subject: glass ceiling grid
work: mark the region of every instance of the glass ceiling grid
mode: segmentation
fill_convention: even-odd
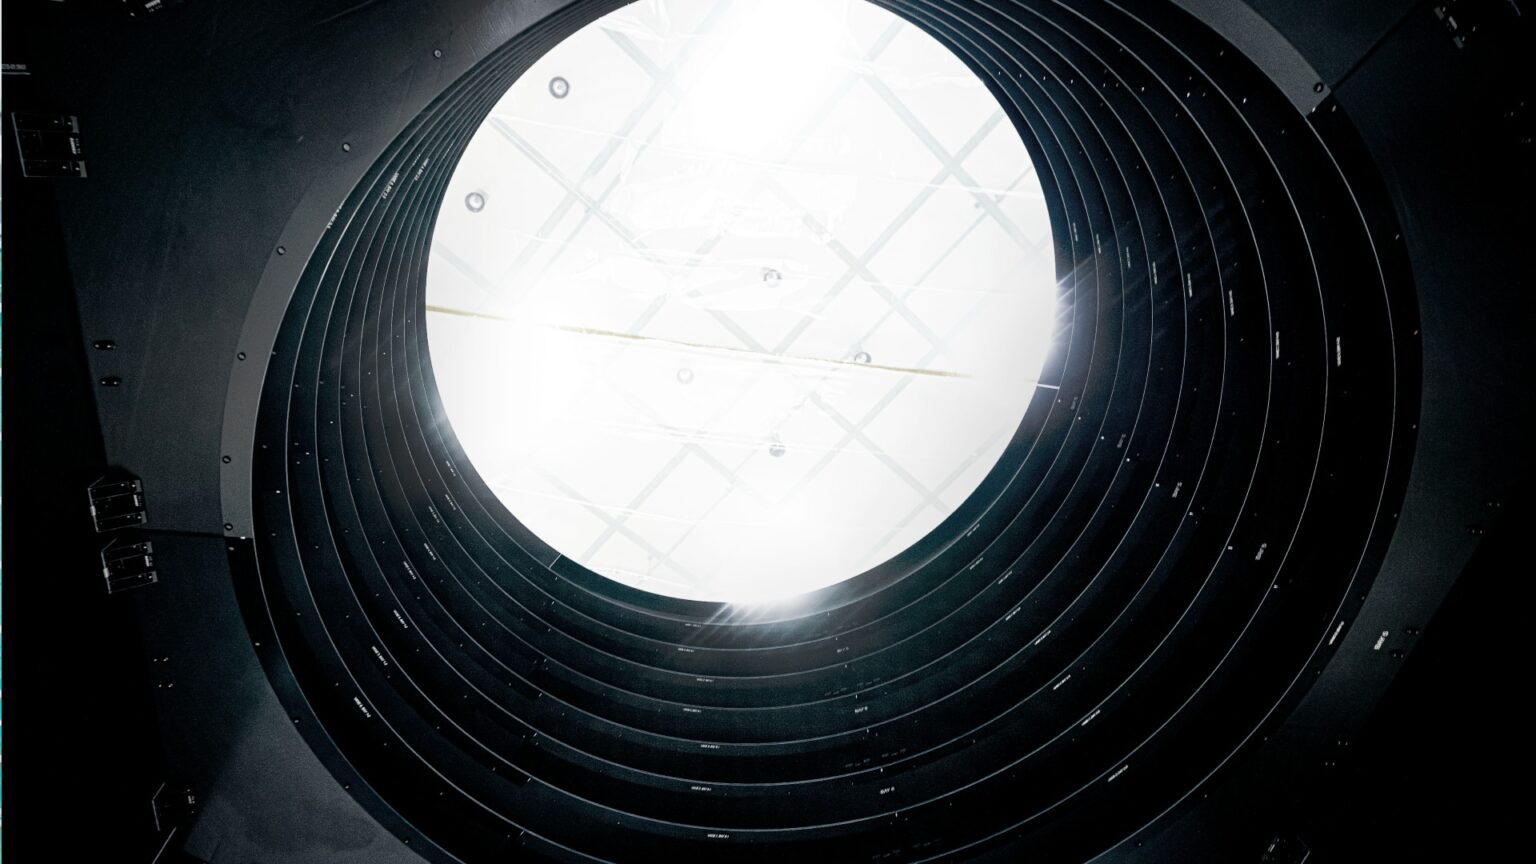
[[[907,373],[947,374],[928,365],[946,354],[948,341],[967,330],[1003,298],[1003,292],[984,289],[952,327],[937,328],[907,304],[945,262],[965,247],[977,228],[990,220],[1010,238],[1039,274],[1039,260],[1052,258],[1048,237],[1032,243],[1002,207],[1034,173],[1026,167],[1006,189],[982,189],[965,165],[1006,117],[996,106],[974,121],[975,130],[951,153],[894,89],[883,82],[873,64],[906,31],[922,34],[898,19],[886,25],[855,67],[822,92],[800,133],[790,137],[786,160],[822,131],[823,123],[837,115],[846,100],[867,92],[878,99],[858,110],[882,106],[940,166],[904,205],[885,219],[879,232],[858,253],[839,240],[838,226],[825,223],[770,171],[759,172],[747,196],[766,190],[789,212],[799,211],[802,228],[829,252],[841,271],[776,340],[745,326],[729,308],[716,308],[702,285],[681,293],[657,292],[626,327],[611,331],[579,326],[556,328],[606,337],[589,369],[570,389],[573,404],[608,399],[677,441],[669,458],[653,463],[631,495],[617,498],[582,485],[586,476],[576,478],[542,467],[566,442],[554,441],[532,451],[537,477],[549,490],[543,493],[528,487],[526,481],[492,472],[485,477],[499,495],[547,500],[561,498],[601,521],[601,528],[572,556],[569,546],[556,546],[569,557],[636,586],[686,596],[709,596],[708,580],[678,558],[701,527],[716,527],[716,512],[745,495],[766,511],[774,496],[752,482],[762,475],[754,466],[772,464],[780,478],[778,501],[792,500],[812,490],[834,462],[858,452],[874,458],[892,479],[915,494],[914,503],[869,538],[873,548],[888,558],[888,547],[909,533],[908,528],[927,510],[936,513],[935,523],[952,509],[940,496],[963,479],[979,482],[975,464],[990,453],[983,468],[989,468],[1012,433],[1012,425],[982,430],[980,444],[955,455],[958,463],[934,483],[925,483],[869,435],[869,427],[919,378],[913,374],[890,374],[889,364],[846,359],[891,330],[897,321],[909,329],[908,345],[914,336],[928,347],[914,360],[899,365]],[[486,125],[558,186],[562,195],[534,236],[521,233],[509,238],[522,244],[509,266],[494,279],[475,266],[471,254],[456,252],[447,234],[435,241],[432,254],[466,275],[492,298],[487,304],[497,308],[570,268],[566,255],[602,247],[595,229],[610,232],[622,253],[664,273],[678,264],[678,256],[652,249],[643,237],[645,231],[611,209],[610,199],[623,188],[627,172],[653,155],[677,159],[677,148],[668,144],[669,125],[686,121],[675,104],[662,105],[662,96],[687,100],[677,81],[691,63],[708,64],[702,32],[719,23],[727,10],[751,3],[714,2],[700,30],[691,34],[667,62],[658,65],[631,37],[632,29],[601,28],[606,47],[614,60],[588,61],[640,71],[651,81],[640,104],[626,114],[584,169],[570,172],[515,127],[520,123],[554,126],[511,110],[518,97],[517,86],[494,112]],[[635,360],[627,340],[642,339],[686,353],[693,345],[646,332],[672,302],[702,301],[691,308],[711,320],[744,349],[777,366],[806,359],[829,367],[818,374],[789,373],[793,399],[772,427],[778,429],[808,406],[831,423],[827,445],[818,447],[795,441],[792,455],[775,432],[767,448],[759,438],[711,434],[712,423],[750,401],[771,365],[731,371],[746,378],[725,398],[713,416],[693,427],[676,425],[618,376]],[[887,283],[878,276],[876,260],[933,197],[956,189],[972,197],[978,212],[916,277]],[[659,520],[667,517],[647,510],[648,502],[691,455],[724,483],[697,518],[664,544],[633,529],[632,520]],[[851,340],[843,356],[797,358],[787,353],[836,307],[850,287],[885,304],[874,321]],[[860,366],[854,373],[889,377],[881,396],[863,411],[850,415],[817,392],[838,376],[837,367]],[[643,569],[598,564],[614,538],[622,538],[648,556]],[[703,265],[730,235],[723,231],[704,237],[685,258]],[[600,74],[587,79],[566,75],[572,82],[570,98],[582,98],[602,85]],[[563,49],[563,44],[527,76],[529,91],[544,89],[536,71]],[[603,176],[621,152],[629,158],[613,177]],[[1034,368],[1012,383],[1033,391]],[[575,223],[560,240],[548,239],[574,216]],[[685,360],[687,384],[694,380],[693,361]],[[433,305],[429,310],[440,314],[456,311]],[[685,584],[662,576],[668,570]],[[473,161],[468,151],[460,172]],[[806,455],[817,456],[807,464],[798,464]],[[527,512],[514,506],[513,513],[523,518]],[[513,284],[535,287],[508,291]],[[646,126],[638,141],[632,136]],[[881,182],[907,182],[894,177]]]

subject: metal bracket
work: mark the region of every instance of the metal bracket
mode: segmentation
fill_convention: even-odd
[[[198,808],[198,800],[192,789],[185,787],[174,787],[163,781],[156,790],[151,801],[156,833],[162,833],[182,824],[196,813]]]
[[[145,523],[147,516],[142,480],[133,475],[121,471],[117,476],[107,475],[93,483],[88,489],[90,512],[98,533],[140,526]]]
[[[104,578],[108,594],[114,594],[154,584],[159,580],[154,564],[153,544],[149,541],[121,544],[114,540],[101,551]]]
[[[24,177],[35,178],[83,178],[87,177],[78,119],[75,115],[12,112],[11,119],[18,144],[21,170]]]

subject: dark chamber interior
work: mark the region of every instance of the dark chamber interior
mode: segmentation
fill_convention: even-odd
[[[1506,421],[1475,449],[1492,452],[1529,414],[1529,394],[1502,400],[1500,387],[1530,378],[1494,326],[1508,294],[1471,313],[1457,296],[1477,272],[1435,263],[1438,224],[1495,219],[1481,266],[1496,269],[1530,215],[1503,220],[1480,171],[1530,191],[1528,113],[1457,179],[1433,178],[1436,155],[1469,145],[1455,133],[1407,144],[1413,104],[1514,105],[1510,82],[1466,96],[1527,39],[1529,11],[1464,1],[1458,15],[1483,25],[1474,44],[1429,4],[1366,4],[1321,31],[1297,24],[1323,5],[875,0],[939,38],[988,84],[1027,144],[1047,195],[1061,284],[1055,348],[1036,400],[997,469],[948,522],[889,564],[776,611],[673,600],[618,586],[560,557],[508,514],[462,453],[436,394],[424,325],[426,265],[435,216],[458,157],[495,101],[541,53],[620,2],[578,0],[392,13],[390,3],[334,12],[368,17],[327,60],[334,18],[307,8],[215,14],[199,2],[97,28],[252,45],[209,75],[182,122],[216,130],[182,148],[213,163],[182,170],[174,146],[103,142],[126,158],[156,153],[138,180],[86,179],[59,194],[57,247],[79,287],[84,346],[139,296],[141,347],[218,319],[192,353],[210,366],[95,394],[109,463],[143,475],[162,582],[95,613],[142,631],[154,693],[165,749],[137,769],[201,793],[174,848],[200,861],[801,860],[1282,861],[1351,859],[1382,813],[1327,805],[1364,781],[1338,769],[1362,727],[1389,743],[1407,737],[1370,712],[1503,503],[1525,487],[1529,462],[1458,453],[1470,409],[1425,398],[1474,370],[1467,406],[1501,403]],[[254,196],[189,206],[156,263],[105,264],[151,188],[169,205],[236,163],[223,188]],[[328,65],[379,63],[370,98],[404,88],[368,143]],[[1461,64],[1475,49],[1495,58],[1400,101],[1395,77],[1431,57]],[[215,286],[203,302],[144,286],[178,268]],[[105,371],[100,351],[58,374],[83,398]],[[352,157],[282,155],[329,131],[329,115]],[[197,265],[200,234],[241,233],[225,263]],[[191,418],[187,444],[155,433],[179,411]],[[251,80],[259,51],[276,51],[277,80]],[[114,265],[131,273],[127,294],[98,288]],[[331,181],[274,181],[298,168]]]

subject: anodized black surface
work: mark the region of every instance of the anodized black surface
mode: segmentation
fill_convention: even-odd
[[[5,539],[10,565],[6,571],[6,712],[10,748],[5,755],[12,858],[31,841],[17,841],[18,827],[66,802],[95,814],[96,829],[118,836],[121,853],[146,862],[159,842],[144,821],[154,789],[167,775],[155,724],[150,671],[140,655],[139,632],[129,597],[107,597],[85,491],[106,469],[56,208],[49,185],[24,182],[9,149],[4,162],[6,242],[4,268],[9,304],[5,337],[11,374],[4,383]],[[13,111],[35,106],[35,93],[6,79],[4,104]],[[15,146],[6,123],[5,147]]]
[[[417,321],[424,240],[447,159],[388,182],[408,153],[449,152],[475,124],[464,106],[415,121],[459,76],[562,3],[185,4],[141,22],[36,4],[23,43],[9,2],[6,61],[30,60],[29,88],[82,115],[93,175],[74,185],[53,182],[86,339],[117,337],[122,352],[89,358],[92,378],[121,373],[126,386],[98,396],[107,457],[146,478],[157,535],[182,583],[133,601],[149,639],[198,658],[178,671],[182,693],[159,704],[171,767],[210,785],[186,850],[210,861],[408,860],[436,839],[462,850],[552,849],[537,838],[487,826],[546,802],[622,823],[582,832],[540,810],[546,831],[634,859],[651,843],[739,855],[732,838],[703,838],[658,820],[681,810],[705,826],[737,818],[782,839],[815,832],[812,848],[916,859],[984,836],[1059,798],[1066,803],[972,853],[1012,861],[1024,848],[1067,861],[1116,843],[1113,860],[1255,859],[1272,832],[1336,840],[1316,810],[1367,799],[1310,795],[1321,765],[1361,726],[1425,621],[1477,545],[1492,509],[1529,488],[1529,460],[1517,438],[1531,417],[1517,261],[1530,227],[1528,145],[1520,145],[1518,65],[1530,31],[1500,3],[1479,3],[1485,37],[1457,48],[1427,2],[1391,19],[1300,2],[1255,4],[1335,88],[1318,115],[1298,117],[1256,71],[1173,9],[1092,4],[903,4],[991,75],[1060,194],[1053,213],[1072,314],[1062,319],[1061,402],[1039,402],[984,497],[904,561],[827,600],[832,616],[777,622],[687,620],[698,611],[617,591],[568,566],[538,577],[551,555],[497,510],[438,423]],[[1389,378],[1416,393],[1421,375],[1425,402],[1395,453],[1414,452],[1396,533],[1367,543],[1363,484],[1323,477],[1301,518],[1302,468],[1387,477],[1388,455],[1367,421]],[[1394,366],[1371,347],[1370,320],[1360,272],[1422,307],[1423,346],[1393,331]],[[269,351],[295,286],[346,300]],[[1219,280],[1277,300],[1265,315],[1209,314]],[[1272,488],[1257,519],[1224,503],[1247,475]],[[1001,775],[983,791],[954,788],[1025,753],[1026,788]],[[254,576],[252,505],[282,532]],[[1194,686],[1228,644],[1246,674]],[[1149,646],[1166,632],[1173,647],[1206,663],[1158,663]],[[436,801],[438,791],[507,805],[494,815]],[[688,770],[749,799],[673,786]],[[902,772],[899,782],[859,780],[865,757]],[[277,430],[295,420],[325,433],[306,448]],[[301,368],[315,383],[295,397],[270,385]],[[987,726],[974,746],[963,732],[1010,706],[1017,721]],[[1176,718],[1129,760],[1118,757],[1166,715]],[[1284,569],[1268,570],[1289,528],[1301,526]],[[319,469],[329,452],[382,475]],[[1177,297],[1169,273],[1198,277],[1197,298]],[[1235,635],[1243,602],[1263,613],[1240,641]],[[958,732],[954,744],[917,757],[911,746]],[[254,416],[265,392],[262,442],[285,452],[261,457]],[[1032,563],[999,585],[998,556]],[[31,451],[79,464],[61,439]],[[1195,397],[1220,386],[1230,418]],[[250,481],[279,475],[289,503]],[[1123,430],[1136,462],[1106,455]],[[825,813],[845,813],[847,826],[808,828]],[[383,756],[384,745],[417,744],[419,756]],[[475,710],[446,681],[485,693]],[[256,652],[241,647],[235,594]],[[1187,792],[1195,794],[1152,825],[1136,828]],[[63,492],[37,512],[68,514]],[[378,557],[379,539],[415,556]],[[79,651],[66,665],[101,675]],[[372,639],[394,664],[381,676]],[[967,675],[992,685],[951,692]],[[479,651],[476,630],[503,632]],[[1196,785],[1230,752],[1228,770]],[[1013,513],[1033,535],[1002,527]],[[186,626],[205,603],[207,627]]]

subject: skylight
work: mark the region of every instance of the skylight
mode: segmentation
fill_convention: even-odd
[[[429,337],[436,379],[455,432],[481,475],[516,518],[565,556],[617,582],[669,596],[744,603],[787,597],[847,579],[885,561],[926,535],[972,493],[999,459],[1035,394],[1055,322],[1054,255],[1042,193],[1024,145],[996,99],[956,56],[920,29],[863,0],[642,0],[608,15],[557,45],[513,85],[473,138],[451,182],[437,223],[428,276]]]

